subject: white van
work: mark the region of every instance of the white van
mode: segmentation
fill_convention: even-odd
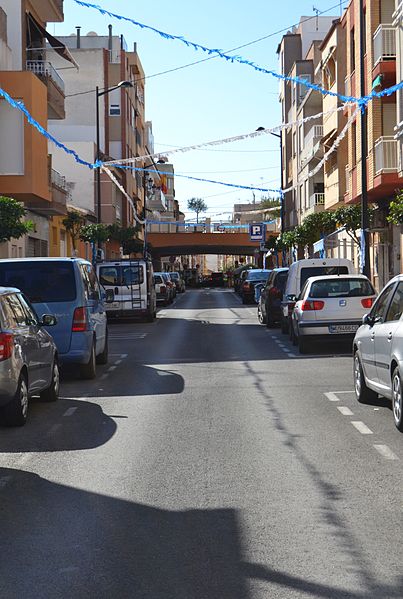
[[[340,259],[336,258],[322,259],[314,258],[316,259],[303,259],[292,263],[289,267],[288,277],[281,305],[281,329],[284,334],[290,330],[291,316],[296,300],[299,295],[304,284],[309,277],[327,275],[350,274],[356,274],[356,270],[353,263],[347,259]]]
[[[114,291],[114,301],[106,305],[106,309],[108,317],[144,317],[147,321],[152,322],[156,316],[156,295],[153,277],[153,268],[150,260],[136,259],[131,260],[105,261],[97,264],[97,272],[100,283],[106,290],[111,289]]]

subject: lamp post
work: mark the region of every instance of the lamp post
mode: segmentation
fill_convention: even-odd
[[[96,88],[96,144],[97,148],[96,155],[96,160],[100,161],[101,154],[100,147],[100,126],[99,103],[99,98],[117,89],[126,88],[130,88],[135,87],[131,81],[121,81],[119,84],[113,87],[100,91],[98,85]],[[101,217],[101,174],[99,166],[96,170],[96,183],[97,213],[97,222],[100,223],[102,222]]]
[[[281,233],[284,233],[285,225],[284,219],[285,213],[284,198],[282,190],[283,190],[283,155],[282,136],[283,135],[271,132],[269,133],[276,137],[280,140],[280,160],[281,178],[280,182],[281,198],[280,214],[281,226]]]

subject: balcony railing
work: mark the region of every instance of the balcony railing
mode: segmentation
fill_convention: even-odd
[[[319,146],[321,138],[323,137],[323,125],[314,125],[311,129],[307,135],[304,140],[304,147],[301,152],[301,164],[305,163],[313,158],[316,152],[316,148]]]
[[[32,61],[27,61],[26,66],[26,70],[34,73],[39,77],[47,78],[51,79],[60,90],[61,92],[65,93],[65,85],[63,80],[57,72],[50,62],[37,60]]]
[[[345,169],[345,192],[348,193],[349,193],[350,189],[350,167],[347,165]]]
[[[397,140],[390,136],[378,138],[375,143],[375,173],[378,174],[382,172],[395,172],[398,168],[398,163]]]
[[[325,193],[314,193],[310,198],[310,207],[319,206],[323,206],[325,203]]]
[[[383,60],[396,59],[396,28],[391,25],[384,25],[380,24],[376,30],[373,37],[374,62],[374,66]]]

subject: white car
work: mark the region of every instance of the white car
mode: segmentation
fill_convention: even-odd
[[[354,385],[357,400],[362,403],[369,402],[376,398],[378,394],[392,400],[392,408],[394,421],[397,428],[403,432],[403,393],[402,388],[403,366],[403,324],[402,320],[403,306],[403,275],[398,275],[387,284],[378,297],[371,310],[363,319],[363,323],[356,333],[353,344],[354,360]]]
[[[362,323],[362,319],[371,307],[376,297],[376,293],[368,278],[363,275],[338,275],[334,276],[321,276],[308,278],[295,305],[292,315],[292,339],[298,345],[300,353],[305,353],[309,350],[312,340],[322,338],[339,337],[337,338],[349,337],[353,338],[354,334]]]

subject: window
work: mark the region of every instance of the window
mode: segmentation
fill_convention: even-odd
[[[301,289],[309,277],[317,276],[332,275],[345,274],[349,274],[347,266],[317,266],[313,267],[306,267],[301,269]]]
[[[351,72],[355,72],[355,31],[354,26],[351,30],[350,35],[350,68]]]
[[[137,285],[143,283],[143,270],[141,266],[135,265],[118,265],[114,266],[101,266],[99,271],[100,275],[100,284],[106,286],[116,286],[120,287],[124,286]]]
[[[373,308],[370,313],[371,317],[378,322],[384,322],[386,311],[389,304],[389,301],[395,286],[393,283],[384,290],[378,298]]]
[[[18,298],[22,306],[27,318],[27,323],[32,324],[38,324],[38,318],[35,312],[35,311],[29,302],[23,295],[19,294],[18,293]]]
[[[10,263],[5,262],[0,264],[0,285],[8,287],[15,287],[19,289],[34,303],[44,303],[72,301],[76,298],[76,288],[73,263],[67,260],[58,262],[38,261],[30,261],[19,263]]]
[[[364,279],[346,279],[336,278],[334,279],[318,281],[312,283],[309,295],[313,298],[321,298],[325,297],[332,298],[359,297],[365,297],[375,295],[375,292],[370,282]]]
[[[403,283],[399,283],[391,301],[385,320],[385,322],[396,321],[400,320],[403,310]]]
[[[352,166],[355,166],[357,163],[357,126],[355,121],[352,125],[351,130],[352,153]]]
[[[16,294],[11,294],[4,297],[5,306],[6,304],[13,315],[13,319],[18,326],[27,326],[27,316]]]
[[[87,299],[92,300],[96,300],[100,299],[99,287],[97,279],[94,271],[92,266],[88,264],[80,264],[80,272],[81,272],[85,288],[86,294]]]

